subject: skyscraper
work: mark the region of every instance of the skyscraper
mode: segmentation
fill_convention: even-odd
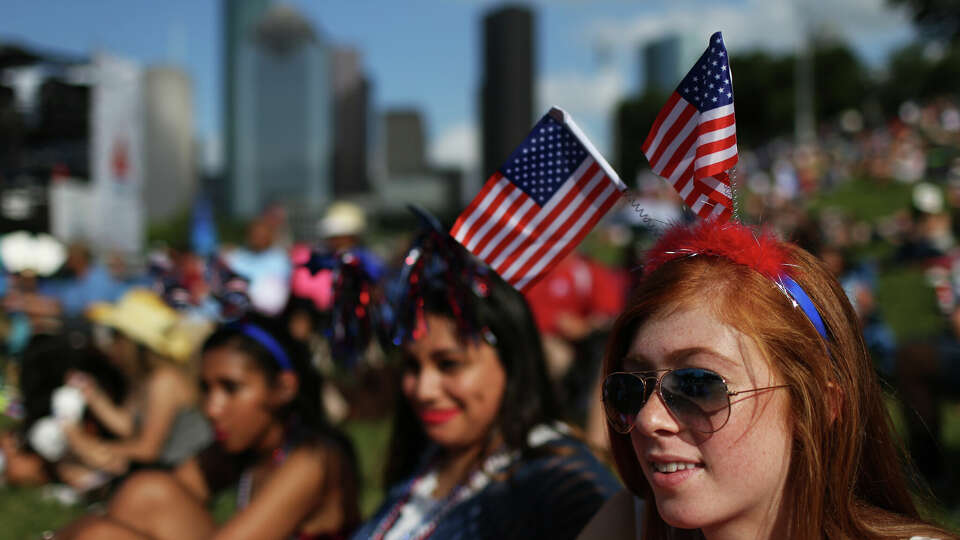
[[[237,217],[250,218],[272,203],[281,203],[293,212],[304,213],[317,212],[331,197],[331,104],[329,47],[326,41],[300,13],[285,4],[267,5],[263,1],[251,0],[245,2],[227,2],[227,39],[235,39],[233,56],[228,52],[228,62],[233,61],[234,72],[228,80],[228,106],[227,139],[228,181],[231,186],[230,212]]]
[[[329,48],[324,39],[302,15],[287,5],[278,4],[271,7],[255,28],[256,52],[257,92],[255,103],[256,146],[251,153],[257,157],[253,168],[260,206],[276,202],[319,209],[331,197],[331,102]],[[259,210],[253,206],[245,206],[246,214]]]
[[[488,13],[483,20],[483,70],[481,86],[482,138],[482,175],[486,177],[493,173],[509,156],[511,152],[524,138],[531,128],[534,116],[533,110],[535,75],[534,17],[530,9],[517,6],[508,6]]]
[[[369,132],[369,98],[370,84],[362,69],[360,53],[355,49],[348,47],[338,47],[333,51],[332,62],[332,74],[334,109],[333,116],[334,129],[333,156],[333,190],[336,197],[369,191],[367,164]]]
[[[245,156],[243,152],[254,146],[254,101],[256,94],[256,76],[253,34],[255,25],[268,8],[270,0],[223,0],[223,26],[224,66],[223,89],[224,94],[223,133],[225,160],[225,176],[226,184],[215,191],[226,191],[226,207],[221,209],[231,213],[236,213],[248,207],[256,205],[256,201],[247,200],[252,193],[243,194],[251,180],[242,172],[250,170],[252,156]]]
[[[193,136],[193,108],[191,87],[189,77],[182,69],[171,67],[153,67],[146,70],[144,82],[144,178],[143,197],[148,221],[167,219],[188,208],[196,189],[196,163]]]
[[[386,173],[389,178],[393,178],[424,174],[427,170],[425,154],[425,137],[421,112],[415,109],[394,109],[384,112],[384,134],[386,169]]]
[[[639,57],[643,79],[643,91],[648,92],[656,91],[664,94],[668,94],[673,91],[689,68],[697,59],[702,52],[702,44],[699,36],[677,33],[669,33],[663,36],[643,44],[639,51]]]

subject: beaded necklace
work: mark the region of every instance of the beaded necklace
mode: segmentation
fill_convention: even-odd
[[[421,524],[402,538],[406,540],[424,540],[433,534],[442,518],[457,505],[482,491],[490,482],[492,476],[508,467],[519,457],[519,453],[500,450],[486,458],[481,467],[476,468],[469,476],[468,481],[459,484],[421,519]],[[432,466],[423,468],[407,482],[403,495],[379,523],[371,538],[375,540],[384,540],[387,534],[397,523],[405,506],[409,503],[417,487],[430,475],[436,473]],[[432,459],[427,459],[428,464],[434,463]],[[431,451],[428,457],[432,457],[435,451]]]

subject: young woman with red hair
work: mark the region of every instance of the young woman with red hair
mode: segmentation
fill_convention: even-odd
[[[922,521],[910,494],[900,450],[893,433],[882,393],[860,334],[855,314],[838,283],[820,261],[802,249],[743,225],[704,222],[668,231],[648,255],[643,278],[613,329],[604,363],[603,397],[612,452],[619,472],[629,491],[611,499],[586,528],[580,538],[682,538],[875,539],[923,537],[956,538],[952,533]]]

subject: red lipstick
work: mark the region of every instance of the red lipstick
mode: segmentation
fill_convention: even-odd
[[[448,421],[459,414],[459,410],[454,408],[449,409],[435,409],[423,410],[418,413],[421,419],[425,424],[436,425],[444,423]]]

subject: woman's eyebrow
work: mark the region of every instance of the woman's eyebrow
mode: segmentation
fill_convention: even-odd
[[[441,358],[451,356],[459,356],[462,352],[462,348],[454,346],[450,346],[448,347],[444,347],[438,348],[433,350],[429,352],[431,358]]]
[[[730,358],[708,347],[698,346],[675,350],[668,355],[668,362],[672,365],[678,365],[695,356],[708,356],[717,359],[733,368],[739,367],[738,363]]]
[[[637,353],[635,354],[631,354],[624,358],[621,368],[624,371],[642,371],[652,369],[652,362],[642,354]]]

